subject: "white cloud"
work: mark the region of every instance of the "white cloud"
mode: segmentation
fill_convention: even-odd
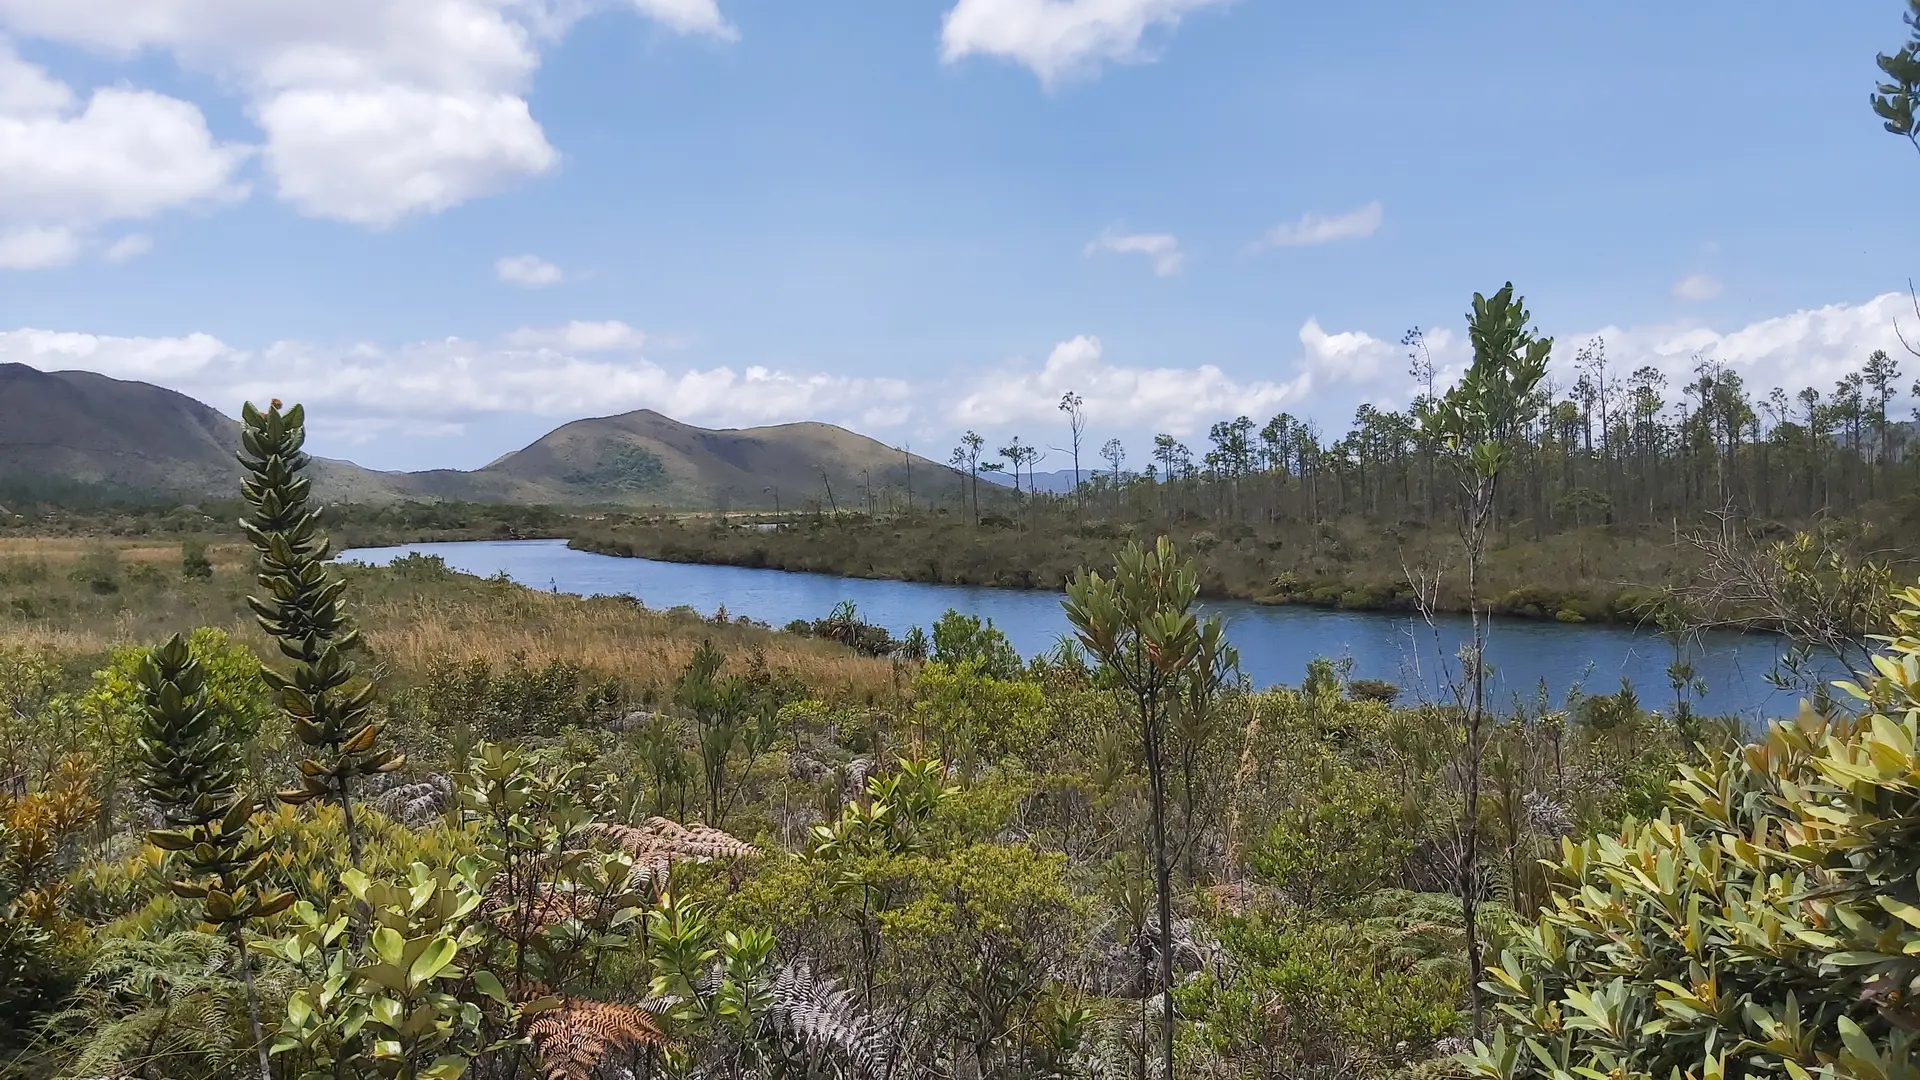
[[[558,327],[540,328],[523,328],[512,332],[507,338],[508,344],[520,348],[553,349],[583,352],[592,352],[639,349],[648,342],[647,335],[621,321],[581,321],[575,320]]]
[[[265,158],[280,197],[304,213],[375,227],[389,226],[408,214],[440,211],[476,197],[495,193],[521,178],[546,172],[558,159],[522,98],[509,94],[449,94],[404,87],[385,86],[363,90],[310,89],[280,93],[258,107],[255,114],[268,136]]]
[[[975,375],[953,400],[949,420],[954,427],[1005,428],[1025,423],[1057,424],[1059,397],[1070,390],[1082,396],[1088,414],[1103,428],[1150,429],[1184,436],[1220,417],[1280,408],[1299,400],[1312,383],[1309,377],[1283,382],[1235,379],[1211,364],[1188,368],[1123,366],[1107,362],[1101,339],[1083,334],[1055,345],[1043,365],[1036,369],[1016,363]]]
[[[233,176],[250,151],[244,146],[216,142],[196,105],[163,95],[120,87],[100,88],[84,100],[41,68],[20,59],[10,42],[0,37],[0,229],[7,237],[6,265],[16,268],[59,265],[73,259],[83,234],[105,222],[147,218],[174,207],[243,197],[247,188]]]
[[[1673,285],[1672,292],[1674,298],[1686,301],[1702,301],[1714,299],[1722,293],[1722,283],[1712,275],[1704,273],[1696,273],[1681,278]]]
[[[525,94],[540,61],[540,47],[596,8],[620,6],[613,0],[198,0],[0,0],[0,29],[130,59],[145,50],[165,51],[189,69],[210,73],[241,93],[265,137],[262,159],[280,197],[307,214],[382,228],[412,214],[436,212],[551,170],[559,159],[528,110]],[[729,40],[738,35],[713,0],[627,0],[624,6],[679,33]],[[0,108],[10,99],[49,108],[49,88],[0,73]]]
[[[1373,235],[1383,222],[1383,208],[1380,202],[1374,201],[1347,213],[1326,217],[1312,213],[1304,214],[1297,222],[1281,224],[1273,228],[1254,245],[1255,249],[1316,245],[1343,240],[1368,238]]]
[[[631,0],[635,9],[683,34],[704,34],[728,41],[738,40],[738,31],[724,19],[715,0]]]
[[[1081,395],[1095,431],[1122,435],[1135,442],[1156,431],[1201,440],[1212,422],[1242,414],[1261,420],[1280,410],[1317,422],[1328,437],[1338,437],[1361,401],[1401,409],[1415,393],[1403,346],[1361,330],[1330,330],[1309,318],[1280,352],[1276,373],[1242,376],[1213,363],[1178,366],[1124,362],[1090,334],[1062,339],[1039,363],[1014,359],[950,377],[870,377],[755,365],[665,366],[644,353],[648,336],[622,321],[578,322],[518,330],[489,343],[452,338],[398,345],[328,346],[287,340],[259,349],[236,348],[206,334],[164,338],[120,337],[26,329],[0,333],[0,363],[18,361],[44,369],[81,368],[168,385],[233,414],[241,401],[279,397],[309,403],[322,430],[368,440],[392,433],[458,435],[464,425],[486,415],[532,415],[556,422],[642,407],[715,428],[818,419],[881,435],[900,433],[937,444],[970,426],[998,437],[1059,431],[1058,399],[1069,389]],[[1701,357],[1724,362],[1758,395],[1775,386],[1828,388],[1879,347],[1905,358],[1894,335],[1894,319],[1913,316],[1905,295],[1892,293],[1858,304],[1834,304],[1720,330],[1693,323],[1558,333],[1554,361],[1559,386],[1570,385],[1573,352],[1598,332],[1618,378],[1650,365],[1669,376],[1670,398]],[[1457,377],[1468,358],[1464,335],[1445,327],[1426,334],[1443,387]]]
[[[150,251],[154,245],[151,238],[143,234],[133,233],[122,237],[106,248],[102,254],[108,262],[117,263],[128,261]]]
[[[0,231],[0,269],[15,270],[41,269],[66,265],[76,259],[80,247],[78,239],[71,230],[62,227],[26,226]]]
[[[241,401],[280,398],[304,402],[328,432],[456,434],[462,422],[487,414],[529,414],[557,421],[648,407],[692,423],[727,426],[823,419],[869,427],[898,423],[912,390],[905,380],[784,371],[757,365],[670,370],[632,351],[640,332],[618,322],[570,324],[550,331],[521,330],[496,343],[449,339],[390,347],[363,344],[332,348],[286,340],[255,351],[233,347],[206,334],[172,338],[122,337],[25,329],[0,333],[0,363],[15,361],[46,370],[82,368],[116,377],[158,382],[236,415]]]
[[[530,254],[500,257],[495,263],[495,272],[499,280],[531,288],[542,287],[560,282],[564,276],[561,270],[555,265]]]
[[[1162,277],[1175,275],[1182,269],[1185,258],[1179,247],[1177,238],[1169,234],[1123,234],[1109,228],[1085,246],[1084,253],[1089,256],[1102,253],[1137,254],[1149,256],[1153,262],[1155,274]]]
[[[1224,6],[1233,0],[958,0],[943,18],[941,50],[943,60],[952,63],[971,55],[997,56],[1026,66],[1049,88],[1073,77],[1091,75],[1107,62],[1143,62],[1156,55],[1144,38],[1156,26],[1175,27],[1185,15],[1204,8]]]
[[[1749,392],[1758,396],[1779,385],[1791,392],[1810,385],[1826,393],[1838,379],[1862,366],[1870,353],[1879,348],[1902,360],[1910,359],[1898,340],[1895,321],[1904,318],[1909,340],[1913,340],[1914,311],[1905,293],[1887,293],[1860,304],[1833,304],[1760,320],[1725,333],[1693,322],[1630,328],[1608,326],[1594,332],[1605,339],[1608,359],[1622,375],[1648,365],[1668,376],[1670,389],[1691,376],[1699,360],[1719,360],[1741,376]],[[1594,334],[1563,336],[1556,340],[1555,362],[1569,372],[1574,349]]]

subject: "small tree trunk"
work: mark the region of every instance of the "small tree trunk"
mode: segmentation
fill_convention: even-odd
[[[1171,896],[1170,867],[1167,853],[1165,769],[1161,756],[1162,747],[1157,718],[1149,717],[1148,722],[1148,761],[1149,771],[1159,933],[1158,948],[1159,972],[1162,995],[1162,1049],[1164,1077],[1173,1078],[1175,1019],[1172,995],[1173,971],[1171,940]]]
[[[343,773],[337,777],[337,798],[343,814],[343,829],[348,845],[350,865],[356,869],[360,869],[362,857],[360,839],[353,811],[349,777]]]
[[[1463,849],[1459,878],[1464,934],[1468,964],[1468,987],[1472,1028],[1476,1040],[1484,1036],[1485,1011],[1482,988],[1483,964],[1477,924],[1478,886],[1479,809],[1484,713],[1485,666],[1484,661],[1485,631],[1477,601],[1478,571],[1484,544],[1486,519],[1493,508],[1494,484],[1484,483],[1476,492],[1468,548],[1467,595],[1471,624],[1471,652],[1473,667],[1465,753],[1466,804],[1463,825]]]
[[[247,950],[244,934],[238,923],[230,925],[229,932],[230,939],[238,953],[238,960],[247,999],[251,1035],[254,1043],[260,1080],[272,1080],[271,1066],[268,1047],[265,1041],[258,997],[254,981],[250,956]]]

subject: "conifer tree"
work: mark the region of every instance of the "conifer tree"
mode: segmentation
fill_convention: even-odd
[[[166,828],[148,833],[151,843],[175,854],[186,875],[168,883],[175,896],[201,901],[203,918],[226,933],[234,945],[246,991],[261,1080],[272,1080],[244,930],[247,921],[276,914],[290,906],[295,896],[259,884],[270,865],[268,853],[250,825],[255,802],[240,790],[237,765],[243,758],[224,733],[217,711],[208,704],[203,672],[184,639],[177,635],[144,658],[139,673],[142,695],[141,725],[137,743],[144,764],[146,792],[161,812]]]
[[[281,800],[295,805],[317,798],[331,799],[341,807],[351,863],[360,866],[360,842],[352,807],[352,779],[399,769],[405,758],[377,745],[381,726],[371,718],[374,685],[357,673],[349,654],[359,634],[341,605],[345,582],[327,567],[331,543],[318,526],[319,511],[310,505],[311,481],[302,474],[311,459],[304,452],[304,409],[297,404],[284,411],[276,398],[264,414],[249,402],[244,406],[241,461],[247,472],[242,491],[252,513],[240,523],[258,553],[257,581],[266,594],[248,599],[260,623],[292,665],[286,673],[264,664],[263,675],[277,693],[295,734],[313,753],[300,763],[301,786],[278,793]]]

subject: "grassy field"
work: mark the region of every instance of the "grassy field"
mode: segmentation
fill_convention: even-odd
[[[840,697],[870,698],[894,692],[892,666],[827,643],[739,623],[716,624],[687,612],[654,612],[626,599],[555,595],[453,573],[426,561],[397,569],[347,568],[366,645],[375,658],[403,677],[445,657],[540,666],[561,660],[640,689],[666,686],[677,676],[700,641],[712,637],[735,657],[758,651],[769,666]],[[200,625],[218,627],[262,650],[266,644],[243,600],[251,588],[251,550],[237,541],[209,545],[212,578],[191,581],[181,573],[181,546],[144,538],[0,537],[0,647],[47,648],[91,662],[120,644],[153,642]]]

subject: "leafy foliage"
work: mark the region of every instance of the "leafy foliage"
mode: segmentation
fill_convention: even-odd
[[[1908,138],[1920,150],[1920,0],[1909,0],[1909,10],[1904,19],[1912,31],[1912,39],[1897,52],[1879,55],[1876,60],[1885,78],[1871,98],[1871,106],[1888,132]]]
[[[319,512],[308,505],[312,481],[301,475],[311,459],[301,450],[305,438],[304,411],[298,404],[283,413],[278,400],[263,414],[249,402],[243,409],[243,494],[252,513],[241,524],[259,557],[257,581],[267,596],[249,599],[260,623],[294,667],[288,675],[266,665],[262,671],[289,717],[295,736],[317,755],[301,762],[302,786],[281,793],[282,800],[298,803],[325,796],[339,803],[345,812],[351,861],[359,862],[359,838],[351,820],[351,779],[391,771],[404,765],[404,757],[376,745],[381,727],[371,714],[375,687],[358,676],[348,653],[359,635],[341,606],[345,582],[329,569],[330,544],[318,526]]]
[[[1508,1026],[1471,1058],[1476,1074],[1488,1077],[1555,1076],[1586,1068],[1628,1076],[1775,1074],[1796,1077],[1913,1077],[1920,1055],[1915,991],[1920,991],[1920,854],[1911,823],[1920,817],[1920,588],[1902,592],[1887,655],[1874,657],[1872,679],[1844,686],[1867,707],[1859,714],[1802,712],[1795,720],[1774,723],[1763,741],[1680,771],[1674,813],[1582,841],[1564,840],[1553,902],[1490,973]]]

